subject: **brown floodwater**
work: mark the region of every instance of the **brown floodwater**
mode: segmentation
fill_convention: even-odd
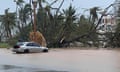
[[[37,53],[21,54],[17,54],[13,53],[9,50],[4,49],[0,49],[0,72],[43,72],[41,71],[48,72],[120,72],[120,50],[107,50],[103,49],[95,50],[89,50],[71,49],[52,49],[47,53]]]

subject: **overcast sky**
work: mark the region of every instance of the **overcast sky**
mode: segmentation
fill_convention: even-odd
[[[65,2],[63,6],[63,8],[67,8],[70,4],[71,2],[75,8],[76,8],[78,13],[81,13],[83,10],[83,8],[91,8],[95,6],[98,6],[102,8],[105,8],[111,4],[114,3],[115,0],[74,0],[72,3],[71,0],[65,0]],[[4,10],[8,8],[10,8],[10,11],[14,12],[15,10],[15,2],[14,4],[13,0],[0,0],[0,14],[4,14]],[[55,5],[53,6],[58,6],[59,3]],[[48,1],[50,1],[48,0],[46,0]],[[28,1],[29,0],[27,0],[27,1]],[[53,0],[50,0],[51,1]],[[62,0],[60,0],[60,1],[61,1]]]

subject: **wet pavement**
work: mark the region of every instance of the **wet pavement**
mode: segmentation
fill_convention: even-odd
[[[51,50],[47,53],[37,53],[21,54],[17,54],[13,53],[8,49],[0,49],[0,72],[120,72],[120,50],[107,50],[103,49],[95,50],[89,50],[71,49],[53,49]]]
[[[22,67],[10,65],[1,65],[0,68],[0,72],[67,72],[65,71],[61,71],[49,70],[45,70],[38,68],[32,68]]]

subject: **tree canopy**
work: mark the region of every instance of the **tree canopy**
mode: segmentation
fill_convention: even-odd
[[[37,32],[38,30],[41,34],[42,33],[46,40],[48,48],[49,47],[63,47],[70,46],[71,43],[78,42],[85,44],[83,45],[87,45],[91,46],[91,43],[89,42],[92,42],[92,45],[95,46],[98,44],[98,36],[96,30],[97,25],[95,24],[97,20],[99,25],[101,20],[99,20],[97,11],[101,10],[100,9],[100,7],[94,7],[89,9],[89,17],[87,17],[84,15],[78,15],[76,11],[77,11],[75,7],[72,6],[72,2],[70,5],[69,3],[69,7],[65,9],[61,9],[62,5],[64,4],[64,0],[61,0],[60,6],[59,4],[58,7],[53,7],[53,5],[59,0],[52,0],[54,1],[50,3],[46,0],[38,0],[38,6],[36,10],[37,16]],[[29,0],[29,3],[27,3],[23,0],[17,0],[13,1],[16,3],[16,12],[12,13],[8,11],[10,10],[8,9],[5,10],[5,14],[0,16],[0,23],[1,21],[0,27],[1,31],[0,32],[0,37],[4,37],[5,37],[6,41],[9,40],[13,40],[17,41],[17,40],[21,39],[25,41],[29,41],[30,40],[29,37],[30,32],[33,31],[33,11],[32,0]],[[119,32],[119,29],[117,29],[117,33]],[[119,34],[115,34],[118,35],[120,35]],[[1,38],[0,39],[1,41]]]

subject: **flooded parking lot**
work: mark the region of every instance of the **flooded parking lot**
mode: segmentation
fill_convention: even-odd
[[[103,49],[95,50],[89,50],[71,49],[53,49],[51,50],[47,53],[37,53],[21,54],[17,54],[13,53],[9,50],[5,49],[0,49],[0,72],[120,72],[120,50],[107,50]]]

